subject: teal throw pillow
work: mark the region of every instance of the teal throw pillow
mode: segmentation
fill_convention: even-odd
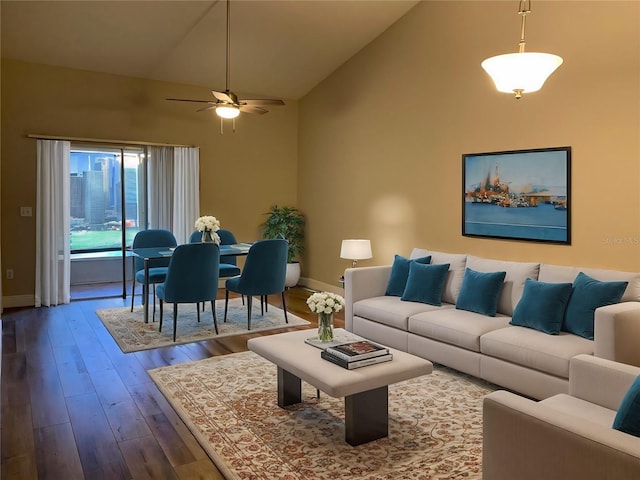
[[[515,308],[510,324],[534,329],[552,335],[559,335],[565,311],[572,289],[572,283],[546,283],[527,278],[522,296]]]
[[[399,255],[395,255],[394,262],[392,266],[391,272],[385,295],[390,296],[396,296],[401,297],[403,294],[409,274],[409,268],[410,262],[413,262],[423,264],[430,264],[431,256],[424,257],[410,260]]]
[[[567,306],[562,326],[562,330],[575,334],[588,339],[594,340],[594,317],[596,308],[617,303],[619,303],[628,285],[626,281],[603,282],[592,278],[582,272],[580,272],[574,281],[572,294]]]
[[[493,272],[487,273],[479,272],[466,268],[459,295],[455,305],[457,309],[465,310],[474,312],[489,316],[496,316],[499,297],[502,290],[506,272]]]
[[[614,429],[639,437],[640,437],[640,375],[635,380],[625,395],[618,410],[614,419],[613,426]]]
[[[418,302],[438,306],[442,305],[442,293],[448,274],[450,264],[423,264],[412,262],[409,265],[409,274],[401,300]]]

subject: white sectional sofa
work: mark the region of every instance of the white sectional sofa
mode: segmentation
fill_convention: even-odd
[[[483,480],[565,480],[569,479],[592,480],[636,480],[640,478],[640,438],[611,427],[623,397],[640,373],[640,368],[586,355],[579,355],[571,359],[569,393],[556,395],[538,402],[502,390],[491,393],[483,399]]]
[[[470,255],[432,251],[415,248],[409,259],[431,256],[431,264],[450,264],[440,306],[403,300],[399,297],[385,295],[392,265],[348,269],[345,273],[345,328],[357,334],[486,380],[536,399],[541,399],[569,391],[569,367],[571,358],[580,354],[587,354],[634,365],[640,364],[640,273],[488,259]],[[581,271],[599,281],[627,281],[628,285],[620,302],[596,309],[594,341],[566,332],[554,336],[529,328],[508,324],[522,295],[527,278],[549,283],[572,282]],[[455,308],[466,268],[479,272],[506,272],[495,317]]]

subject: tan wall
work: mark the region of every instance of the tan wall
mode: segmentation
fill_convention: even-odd
[[[565,62],[541,90],[519,100],[496,91],[479,63],[489,56],[516,51],[520,28],[515,2],[423,2],[308,94],[300,103],[299,208],[309,216],[304,275],[332,285],[350,262],[338,259],[341,238],[371,238],[374,258],[359,265],[388,264],[395,253],[408,255],[414,246],[452,252],[464,252],[496,258],[640,271],[640,2],[536,2],[527,25],[527,51],[545,51],[561,55]],[[572,146],[572,246],[461,236],[462,154],[558,146]]]
[[[257,239],[263,215],[272,203],[296,205],[298,103],[288,101],[285,107],[272,109],[266,116],[242,115],[238,121],[236,134],[226,124],[224,136],[219,135],[219,122],[209,113],[196,113],[196,105],[167,102],[163,98],[172,97],[208,99],[210,95],[208,89],[3,60],[2,64],[1,227],[2,268],[14,268],[15,279],[3,281],[3,296],[33,296],[35,276],[35,218],[19,217],[19,206],[36,206],[36,140],[25,137],[27,133],[195,145],[200,147],[201,189],[201,213],[214,215],[242,241]]]
[[[165,103],[164,97],[209,98],[207,89],[2,60],[1,204],[2,268],[14,268],[16,279],[2,282],[3,296],[33,295],[35,260],[35,219],[19,218],[19,207],[35,205],[35,141],[24,136],[30,133],[200,145],[201,149],[201,213],[216,215],[244,241],[256,238],[263,213],[273,203],[298,205],[308,218],[306,250],[303,260],[303,277],[332,286],[349,262],[338,258],[341,238],[371,237],[375,257],[360,265],[389,263],[394,253],[408,254],[414,246],[518,260],[530,260],[639,271],[640,259],[640,2],[589,2],[576,9],[576,2],[536,2],[526,30],[528,50],[550,51],[566,60],[541,91],[517,101],[496,91],[478,63],[487,56],[515,51],[519,33],[519,20],[510,2],[423,2],[323,82],[299,103],[293,102],[262,117],[242,117],[235,134],[218,135],[219,123],[188,105]],[[471,238],[461,236],[461,153],[572,145],[572,246]]]

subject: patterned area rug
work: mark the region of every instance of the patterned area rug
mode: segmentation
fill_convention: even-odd
[[[173,304],[164,304],[164,316],[162,332],[158,332],[159,324],[159,308],[156,309],[156,321],[152,322],[150,308],[149,323],[144,324],[144,308],[137,305],[131,313],[130,307],[98,310],[96,313],[121,348],[125,353],[179,344],[195,342],[209,339],[291,327],[309,325],[309,322],[287,311],[288,323],[286,325],[283,310],[270,304],[264,315],[260,315],[260,303],[256,298],[252,310],[252,329],[247,331],[247,309],[240,298],[230,299],[226,324],[224,321],[224,300],[216,300],[216,311],[219,334],[215,333],[210,303],[206,305],[205,312],[200,312],[201,322],[197,323],[196,304],[180,304],[178,310],[177,342],[173,343]]]
[[[152,378],[227,479],[275,480],[342,479],[393,480],[481,478],[482,416],[482,398],[498,387],[438,365],[432,374],[389,386],[389,437],[355,447],[344,442],[344,399],[333,399],[324,393],[317,400],[316,389],[303,382],[303,403],[282,409],[277,406],[276,389],[276,367],[251,351],[150,370]]]

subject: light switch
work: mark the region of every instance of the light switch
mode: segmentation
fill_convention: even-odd
[[[25,217],[31,217],[32,215],[32,208],[30,207],[20,207],[20,216]]]

